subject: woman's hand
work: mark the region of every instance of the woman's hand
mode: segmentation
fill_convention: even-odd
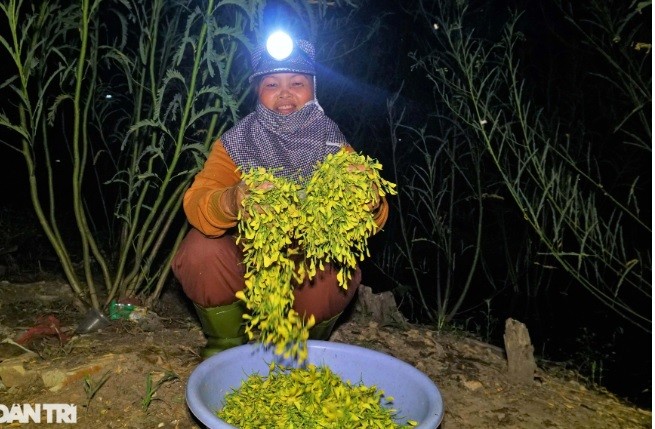
[[[243,206],[242,203],[248,192],[248,187],[244,182],[240,182],[233,186],[225,188],[222,192],[217,193],[218,199],[214,204],[215,209],[217,212],[216,216],[223,218],[236,220]]]
[[[234,213],[238,213],[243,207],[243,201],[247,196],[249,192],[248,186],[242,181],[241,181],[232,187],[232,193],[233,197],[232,199],[233,203]]]
[[[235,201],[239,210],[242,210],[244,207],[243,201],[253,192],[258,192],[256,191],[265,192],[273,188],[275,186],[270,182],[264,182],[260,184],[256,187],[251,189],[243,182],[241,182],[235,186],[239,186],[235,193]],[[259,213],[263,213],[265,210],[265,208],[259,205],[254,205],[253,209]],[[243,217],[247,217],[250,215],[245,210],[242,214]]]
[[[370,212],[375,212],[379,208],[380,202],[379,188],[375,182],[371,182],[372,195],[372,199],[367,205]],[[364,165],[358,164],[352,164],[347,167],[347,171],[351,173],[358,174],[364,174],[368,177],[371,176]]]

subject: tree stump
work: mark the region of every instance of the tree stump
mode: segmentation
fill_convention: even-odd
[[[508,317],[505,324],[504,340],[508,366],[508,378],[510,382],[521,384],[533,383],[534,373],[537,368],[534,357],[534,348],[531,342],[527,328],[524,324]]]
[[[389,291],[376,294],[373,293],[371,287],[360,285],[357,292],[357,298],[355,302],[355,314],[364,319],[377,322],[382,326],[389,325],[402,326],[406,326],[406,320],[399,311],[392,292]]]

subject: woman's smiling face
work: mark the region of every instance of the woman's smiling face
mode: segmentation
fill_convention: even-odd
[[[300,109],[308,102],[314,99],[314,92],[312,75],[285,72],[265,75],[259,84],[258,89],[258,95],[260,103],[270,110],[282,115],[288,115]]]

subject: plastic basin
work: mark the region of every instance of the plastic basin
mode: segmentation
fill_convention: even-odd
[[[417,429],[434,429],[438,427],[443,417],[443,401],[439,389],[425,374],[412,366],[387,354],[357,346],[326,341],[308,340],[308,362],[318,366],[323,365],[327,366],[344,380],[356,384],[360,382],[368,386],[375,386],[394,398],[393,408],[397,410],[401,425],[407,420],[415,420],[419,422]],[[191,411],[202,424],[211,429],[235,428],[218,417],[215,413],[223,406],[223,399],[226,394],[239,387],[242,381],[255,371],[265,376],[269,371],[268,365],[273,361],[284,363],[269,350],[255,344],[248,344],[221,352],[202,362],[191,374],[186,389],[186,401]]]

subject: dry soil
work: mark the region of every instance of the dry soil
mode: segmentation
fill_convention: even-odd
[[[73,333],[83,317],[73,308],[69,287],[60,280],[27,284],[0,283],[0,353],[0,404],[68,403],[77,405],[77,424],[61,426],[87,428],[201,428],[188,409],[184,393],[187,379],[199,362],[198,350],[203,346],[204,339],[196,319],[187,302],[175,290],[167,292],[147,316],[138,321],[119,320],[99,331],[87,334]],[[525,385],[508,382],[506,361],[503,350],[459,333],[436,332],[428,327],[402,323],[389,323],[358,311],[343,319],[330,340],[359,345],[387,353],[409,363],[425,373],[437,384],[443,396],[445,411],[441,429],[493,428],[650,428],[652,420],[651,411],[637,408],[620,400],[607,392],[587,387],[574,373],[559,371],[555,368],[539,368],[533,380]],[[21,336],[38,325],[57,329],[44,336],[35,336],[21,348],[14,344]],[[0,424],[0,427],[41,428],[43,424]],[[154,395],[146,394],[148,378],[156,389]]]

